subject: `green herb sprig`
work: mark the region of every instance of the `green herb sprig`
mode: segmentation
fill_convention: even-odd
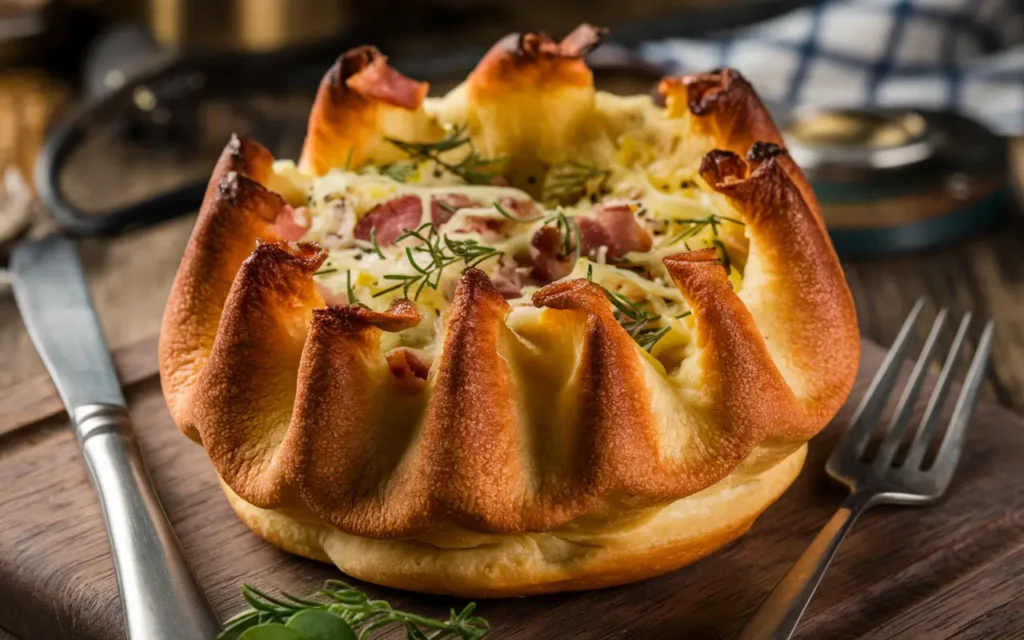
[[[610,170],[597,167],[577,162],[572,162],[551,168],[546,176],[542,194],[542,201],[561,201],[575,195],[586,193],[595,182],[602,182],[611,174]]]
[[[642,308],[621,293],[613,292],[599,283],[597,283],[616,310],[615,317],[623,328],[638,344],[642,348],[650,353],[655,345],[671,330],[671,326],[652,326],[659,324],[661,320],[661,316],[650,312]],[[587,279],[593,282],[593,274],[592,265],[588,265]]]
[[[410,156],[412,162],[387,164],[388,176],[403,182],[411,172],[404,168],[410,164],[414,170],[417,161],[432,160],[440,167],[470,184],[490,184],[498,174],[499,165],[503,162],[503,158],[483,158],[475,149],[464,125],[451,128],[441,140],[433,142],[412,142],[386,137],[385,140]],[[441,158],[441,154],[468,146],[468,153],[457,163],[451,163]],[[400,170],[397,165],[405,165]]]
[[[432,223],[425,223],[414,230],[407,230],[400,235],[396,241],[412,238],[419,240],[420,244],[406,248],[406,257],[417,274],[388,274],[383,276],[384,280],[398,281],[395,285],[374,293],[375,298],[399,289],[403,289],[403,296],[410,299],[410,292],[415,288],[412,299],[418,299],[424,288],[438,289],[444,269],[460,261],[465,263],[467,268],[477,266],[488,259],[501,257],[504,253],[492,247],[481,244],[475,240],[455,240],[444,234],[440,234]]]
[[[746,226],[743,221],[733,218],[716,214],[710,214],[703,218],[674,218],[667,220],[670,222],[686,224],[690,226],[668,240],[666,244],[673,244],[682,240],[696,236],[706,228],[710,227],[714,236],[719,237],[719,227],[725,222],[736,224],[742,226]]]
[[[553,214],[537,216],[530,218],[520,218],[516,217],[506,210],[499,202],[495,201],[493,205],[502,216],[517,223],[526,224],[544,220],[544,227],[553,223],[563,238],[563,245],[560,253],[563,258],[571,254],[575,255],[577,262],[581,255],[581,249],[582,243],[578,224],[573,217],[567,215],[560,209]]]
[[[490,627],[485,619],[472,615],[476,604],[470,603],[459,612],[452,609],[448,619],[436,619],[396,610],[386,601],[370,599],[366,594],[340,580],[329,580],[309,598],[300,598],[283,592],[280,597],[272,596],[250,585],[242,585],[242,595],[251,608],[230,619],[215,640],[318,640],[325,637],[334,640],[367,640],[383,629],[398,627],[404,629],[406,640],[442,640],[446,639],[479,640],[489,633]]]

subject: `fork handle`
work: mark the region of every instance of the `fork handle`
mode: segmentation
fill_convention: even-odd
[[[854,492],[849,496],[792,567],[775,587],[737,637],[737,640],[788,640],[793,634],[801,617],[823,577],[839,546],[860,514],[872,505],[874,495],[866,492]]]

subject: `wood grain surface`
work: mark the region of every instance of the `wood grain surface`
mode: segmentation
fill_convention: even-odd
[[[931,508],[880,508],[865,515],[847,540],[800,627],[799,638],[1024,638],[1024,583],[1017,578],[1024,570],[1024,487],[1020,462],[1024,457],[1024,419],[993,404],[983,404],[969,433],[965,453],[948,498]],[[45,378],[19,384],[20,393],[7,393],[0,408],[0,424],[7,420],[7,407],[13,407],[23,425],[0,434],[0,508],[0,625],[25,640],[119,638],[123,632],[107,540],[98,508],[67,422],[48,392]],[[720,638],[733,634],[835,510],[844,494],[822,471],[825,458],[881,357],[881,349],[867,342],[856,391],[833,425],[813,441],[805,470],[792,489],[755,524],[751,534],[698,564],[637,585],[577,594],[481,602],[478,611],[492,622],[495,638]],[[290,556],[264,543],[235,518],[216,485],[215,475],[202,450],[179,433],[170,420],[154,375],[155,357],[151,340],[117,354],[139,439],[159,493],[202,584],[222,617],[241,609],[240,582],[301,593],[338,574],[332,567]],[[366,590],[399,606],[437,613],[460,602],[366,586]],[[27,408],[17,400],[30,392],[43,399]]]

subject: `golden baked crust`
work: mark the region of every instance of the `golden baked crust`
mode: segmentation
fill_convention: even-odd
[[[422,308],[402,297],[381,308],[328,303],[313,277],[330,256],[320,245],[297,242],[291,192],[274,193],[273,156],[251,139],[234,138],[218,162],[168,303],[160,340],[161,378],[171,414],[184,433],[205,447],[235,510],[252,529],[283,549],[335,563],[353,576],[391,586],[471,596],[512,595],[620,584],[683,566],[740,535],[798,474],[806,441],[822,428],[846,399],[856,372],[860,343],[852,301],[808,183],[781,146],[781,137],[748,83],[732,70],[662,81],[665,125],[706,151],[697,172],[716,202],[743,221],[742,285],[737,292],[714,247],[665,257],[663,268],[682,296],[693,335],[685,358],[668,363],[647,353],[624,328],[601,285],[584,278],[561,278],[534,292],[531,306],[511,305],[482,270],[466,268],[440,317],[439,350],[425,379],[394,375],[395,353],[382,349],[382,336],[412,329],[422,323]],[[583,58],[602,33],[586,24],[559,44],[542,35],[511,36],[496,44],[462,86],[434,104],[425,102],[426,86],[400,75],[371,47],[348,51],[325,76],[312,112],[299,170],[313,176],[397,162],[404,157],[390,139],[432,141],[446,136],[442,123],[464,125],[481,155],[503,158],[505,181],[536,194],[530,173],[585,153],[619,125],[613,111],[603,110]]]

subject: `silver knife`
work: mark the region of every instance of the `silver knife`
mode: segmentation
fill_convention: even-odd
[[[133,435],[125,401],[106,342],[87,289],[78,255],[71,240],[53,235],[38,241],[20,244],[12,252],[10,267],[14,296],[29,333],[56,386],[71,419],[102,508],[111,543],[128,638],[132,640],[211,639],[221,630],[216,615],[188,568],[182,549],[153,489]]]

